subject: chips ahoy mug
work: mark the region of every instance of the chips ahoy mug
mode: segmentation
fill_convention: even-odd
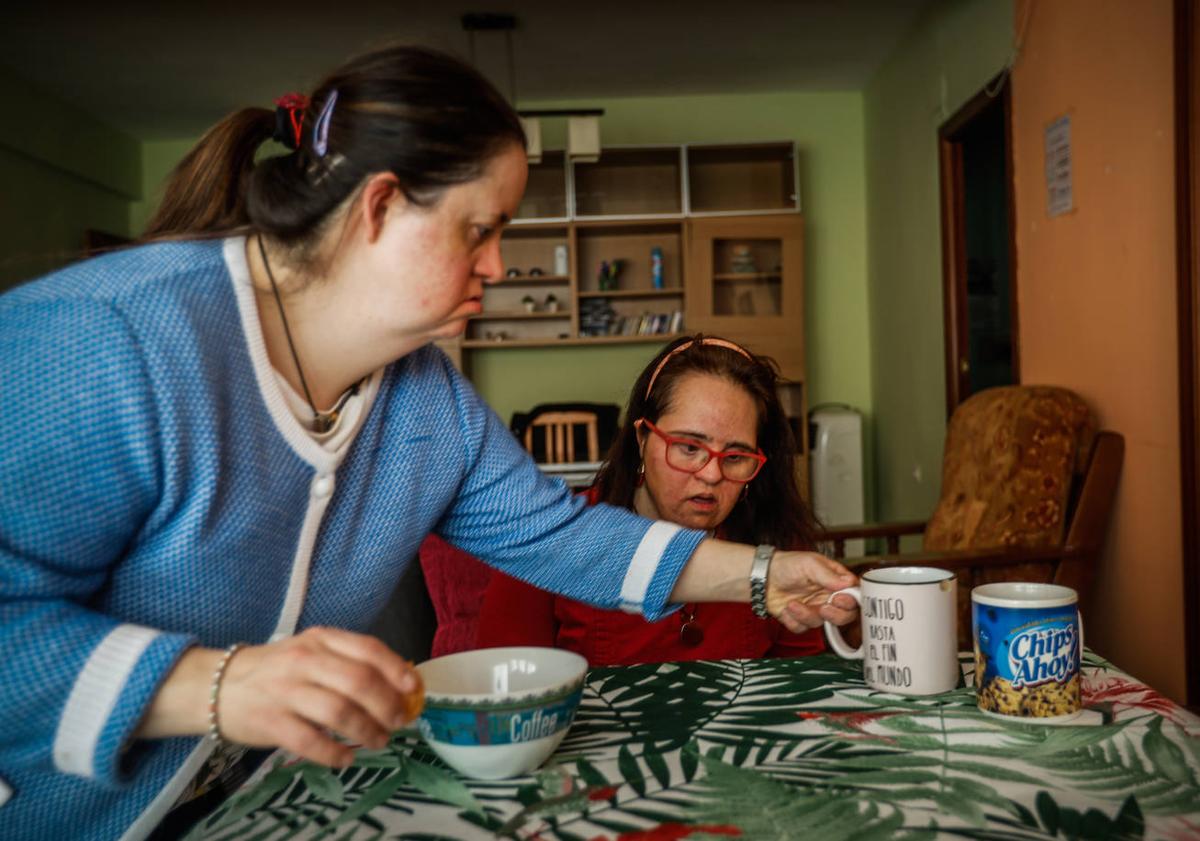
[[[978,707],[983,711],[1004,716],[1051,722],[1068,720],[1077,716],[1081,708],[1080,666],[1083,647],[1083,636],[1077,593],[1069,587],[1039,583],[1006,582],[982,585],[971,590],[975,658],[975,684]]]

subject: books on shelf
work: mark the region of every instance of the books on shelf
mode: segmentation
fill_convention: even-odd
[[[606,298],[591,298],[580,301],[580,335],[584,337],[610,335],[610,327],[617,315]]]
[[[596,336],[624,336],[670,334],[683,331],[683,311],[678,309],[661,312],[646,311],[635,315],[621,315],[614,310],[607,298],[589,298],[580,303],[580,335],[585,337]]]

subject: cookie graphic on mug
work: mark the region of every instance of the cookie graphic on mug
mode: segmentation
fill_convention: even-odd
[[[1080,673],[1082,638],[1076,593],[1068,588],[1050,584],[1005,583],[984,585],[972,591],[975,656],[975,682],[978,706],[982,710],[1002,715],[1036,719],[1060,718],[1076,714],[1081,708]]]

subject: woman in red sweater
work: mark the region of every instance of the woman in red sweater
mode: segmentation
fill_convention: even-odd
[[[717,538],[796,549],[813,549],[818,528],[796,485],[794,437],[776,391],[778,376],[774,363],[726,340],[698,335],[670,343],[639,376],[630,397],[623,425],[587,498],[625,507],[645,516],[712,532]],[[584,655],[592,666],[680,660],[808,655],[825,649],[819,629],[793,635],[774,619],[759,619],[745,603],[686,604],[673,615],[652,624],[635,615],[599,609],[550,594],[496,571],[486,591],[480,617],[477,646],[534,645],[560,647]]]

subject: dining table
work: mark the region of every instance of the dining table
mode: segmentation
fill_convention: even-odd
[[[334,770],[276,751],[242,787],[191,830],[191,839],[408,839],[412,841],[508,838],[572,841],[698,839],[1043,839],[1200,839],[1200,718],[1089,650],[1082,657],[1083,710],[1070,721],[1050,723],[1004,717],[978,710],[972,686],[974,657],[962,652],[960,687],[935,696],[909,697],[872,690],[862,681],[861,664],[824,653],[804,658],[669,662],[590,669],[580,705],[565,739],[542,767],[530,775],[499,781],[470,780],[448,769],[422,740],[415,728],[398,732],[384,749],[359,749],[351,766]]]

